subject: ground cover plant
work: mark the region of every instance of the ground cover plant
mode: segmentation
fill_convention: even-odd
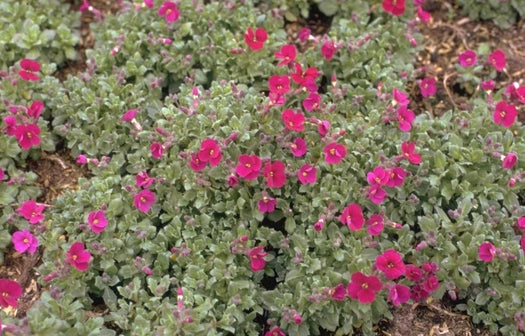
[[[0,243],[2,264],[13,254],[38,257],[32,262],[40,295],[22,317],[17,311],[27,283],[6,273],[0,277],[1,328],[8,335],[349,335],[356,332],[372,336],[379,321],[393,318],[392,309],[446,299],[494,333],[518,336],[524,329],[525,258],[524,163],[524,131],[517,117],[525,101],[525,87],[519,82],[506,83],[508,54],[485,43],[456,51],[454,85],[469,96],[468,102],[437,115],[414,103],[410,89],[423,104],[438,105],[438,82],[414,62],[424,40],[419,26],[431,23],[430,1],[156,1],[122,2],[112,15],[86,1],[59,6],[64,23],[43,21],[38,3],[28,1],[26,14],[9,18],[19,27],[30,21],[43,39],[57,29],[56,45],[34,38],[32,45],[13,43],[30,37],[0,36],[3,58],[0,87],[2,123],[0,137]],[[43,199],[30,164],[51,158],[63,166],[73,165],[84,172],[75,187],[52,199]],[[68,65],[65,59],[82,57],[71,52],[79,26],[68,21],[89,14],[95,44],[85,52],[85,70],[60,80],[56,73]],[[321,35],[305,23],[316,11],[330,26]],[[519,7],[520,1],[490,3],[496,8]],[[69,163],[52,154],[66,151],[74,159]],[[292,25],[301,26],[294,34],[286,30]]]

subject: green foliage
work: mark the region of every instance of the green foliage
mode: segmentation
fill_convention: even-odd
[[[502,28],[507,29],[517,22],[517,20],[525,15],[525,1],[521,0],[511,0],[507,1],[495,0],[457,0],[457,2],[462,8],[463,13],[467,14],[472,20],[492,20],[497,25]]]

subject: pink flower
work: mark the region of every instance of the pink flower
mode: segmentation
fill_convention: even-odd
[[[285,166],[283,162],[279,161],[269,162],[265,164],[264,171],[264,175],[266,179],[266,184],[271,188],[280,188],[284,185],[286,181]]]
[[[135,109],[131,109],[124,113],[120,120],[125,122],[129,122],[133,119],[134,119],[137,113],[137,110]]]
[[[382,5],[383,9],[387,12],[392,14],[393,15],[398,16],[402,15],[405,11],[405,0],[383,0]]]
[[[305,185],[306,184],[313,184],[316,182],[317,172],[315,167],[308,164],[303,164],[300,168],[297,174],[297,176],[301,184]]]
[[[143,3],[146,7],[150,8],[154,8],[154,4],[153,0],[144,0]]]
[[[423,288],[426,292],[431,293],[439,289],[439,281],[437,277],[433,275],[429,276],[423,283]]]
[[[289,92],[290,90],[290,81],[288,76],[286,75],[278,75],[276,74],[271,76],[268,80],[269,88],[270,92],[272,92],[279,95],[283,95]]]
[[[202,143],[198,155],[199,159],[204,162],[209,162],[211,166],[215,166],[219,165],[219,164],[222,159],[222,155],[221,150],[217,142],[213,139],[207,138]]]
[[[321,100],[321,96],[315,92],[311,92],[308,97],[303,100],[302,104],[306,111],[310,112],[319,108]]]
[[[6,125],[2,130],[2,131],[6,130],[5,131],[8,136],[14,136],[17,128],[17,121],[15,117],[13,116],[8,116],[4,117],[4,122]]]
[[[44,105],[42,101],[33,101],[31,105],[27,110],[27,115],[35,120],[39,118],[44,107]]]
[[[265,336],[287,336],[277,325],[270,330],[265,333]]]
[[[36,61],[28,59],[24,59],[20,61],[20,66],[21,68],[18,73],[21,78],[26,81],[35,81],[39,80],[39,75],[37,74],[40,70],[41,69],[40,64]]]
[[[431,21],[432,17],[430,13],[425,11],[422,7],[423,6],[417,6],[417,15],[419,20],[425,24]]]
[[[178,20],[180,16],[180,11],[179,11],[176,3],[169,1],[165,1],[161,6],[158,11],[158,15],[160,16],[164,16],[166,22],[174,22]]]
[[[295,138],[293,142],[290,146],[290,149],[292,153],[295,157],[300,157],[306,154],[307,150],[307,145],[305,140],[301,138]]]
[[[320,74],[315,67],[311,67],[307,69],[303,72],[302,67],[300,63],[296,63],[294,64],[295,72],[291,73],[290,76],[291,77],[293,81],[302,86],[303,86],[307,83],[306,82],[310,80],[315,80]]]
[[[198,154],[192,154],[189,164],[190,167],[193,171],[198,172],[202,170],[206,167],[206,162],[199,159]]]
[[[390,249],[385,251],[382,255],[377,256],[375,263],[376,268],[383,272],[388,279],[394,280],[400,277],[405,274],[405,266],[401,256],[397,251]]]
[[[145,213],[149,211],[151,206],[155,203],[156,200],[155,195],[152,191],[146,189],[141,191],[134,196],[134,206],[140,211]]]
[[[88,163],[88,160],[86,156],[81,154],[77,157],[76,162],[77,164],[84,165]]]
[[[404,93],[405,92],[400,91],[396,88],[394,88],[393,91],[393,103],[392,103],[394,106],[399,105],[408,105],[409,103],[408,94]]]
[[[518,218],[517,222],[517,226],[519,230],[525,233],[524,231],[525,229],[525,217],[521,217],[519,218]]]
[[[394,284],[390,289],[388,296],[388,301],[392,302],[393,305],[396,306],[407,302],[410,298],[410,288],[404,285],[398,284]]]
[[[496,124],[500,124],[505,127],[508,128],[513,124],[518,114],[518,112],[515,106],[511,104],[507,104],[507,101],[502,100],[496,104],[495,111],[493,115],[494,121]]]
[[[343,301],[347,293],[347,291],[344,285],[342,284],[338,284],[335,288],[331,288],[330,287],[329,292],[331,299],[338,301]]]
[[[355,300],[357,299],[361,303],[371,303],[375,300],[376,292],[380,291],[382,287],[380,280],[374,276],[367,276],[361,272],[357,272],[352,274],[351,281],[348,285],[347,290],[349,297]]]
[[[389,171],[385,170],[383,167],[379,166],[375,167],[373,171],[367,173],[367,180],[370,185],[378,185],[383,186],[387,184],[390,178],[390,176]]]
[[[166,148],[162,144],[158,142],[155,142],[150,145],[150,151],[152,156],[157,159],[161,159],[163,154],[166,152]]]
[[[1,168],[0,169],[0,181],[4,180],[5,176],[4,170]]]
[[[68,263],[80,271],[84,271],[88,269],[90,261],[92,257],[89,251],[86,250],[84,244],[81,242],[76,242],[71,245],[69,250],[66,254],[67,259]]]
[[[495,247],[492,243],[488,242],[484,242],[479,246],[478,251],[478,255],[479,259],[485,262],[491,262],[494,258],[496,252],[496,248]]]
[[[266,262],[264,258],[268,253],[264,251],[264,247],[260,246],[254,248],[249,250],[249,255],[251,266],[252,271],[256,272],[264,269],[266,264]]]
[[[318,132],[321,137],[325,137],[328,132],[330,129],[330,122],[326,120],[321,120],[323,121],[319,121],[317,125]]]
[[[302,113],[298,112],[299,113],[295,113],[290,109],[285,109],[282,114],[281,116],[284,124],[286,128],[290,130],[299,132],[304,130],[305,129],[304,125],[305,117]]]
[[[277,203],[276,199],[265,195],[263,198],[258,201],[258,210],[262,213],[270,213],[274,211]]]
[[[346,206],[339,218],[342,224],[346,224],[350,230],[354,231],[358,231],[362,228],[364,223],[364,219],[361,208],[357,203],[353,203]]]
[[[10,306],[14,308],[18,307],[18,299],[22,294],[23,290],[21,286],[18,282],[2,278],[0,281],[0,307],[4,308],[8,308]]]
[[[35,252],[39,245],[38,239],[31,234],[28,229],[23,230],[14,232],[12,236],[12,242],[16,251],[22,253],[27,252],[31,254]]]
[[[429,97],[435,94],[436,93],[436,89],[435,82],[436,82],[435,78],[431,77],[427,78],[424,78],[419,84],[421,95],[425,98]]]
[[[16,127],[14,134],[18,141],[21,148],[27,150],[33,146],[37,146],[40,144],[40,140],[39,136],[41,131],[38,125],[34,124],[21,124]]]
[[[415,143],[411,142],[403,142],[401,146],[402,156],[404,158],[408,159],[410,163],[417,165],[420,164],[421,160],[421,155],[415,152]]]
[[[136,184],[137,187],[146,188],[147,188],[152,185],[155,181],[155,178],[150,178],[148,174],[145,170],[143,170],[135,176]]]
[[[488,81],[484,81],[480,83],[481,88],[485,91],[490,91],[494,89],[495,85],[494,81],[492,80],[486,80]]]
[[[376,185],[372,185],[367,189],[369,199],[375,204],[381,204],[386,197],[387,195],[384,189],[382,189],[380,185],[374,184]]]
[[[106,219],[104,211],[100,210],[90,212],[88,216],[88,223],[90,226],[93,232],[98,233],[99,233],[103,232],[108,223],[107,219]]]
[[[402,105],[398,107],[397,112],[397,118],[399,123],[399,127],[403,132],[407,132],[411,130],[412,126],[412,123],[415,117],[414,113],[410,110],[408,109],[406,105]]]
[[[282,66],[288,64],[292,62],[296,59],[297,51],[294,45],[292,44],[287,44],[282,46],[280,50],[274,53],[275,57],[282,60],[278,63],[278,66]]]
[[[512,169],[517,162],[518,161],[518,157],[513,153],[509,153],[503,158],[502,163],[502,167],[505,169]]]
[[[523,236],[522,236],[520,241],[520,245],[524,253],[525,253],[525,235]]]
[[[383,221],[383,217],[377,214],[373,214],[365,223],[367,227],[367,232],[372,236],[379,236],[382,231],[384,226]]]
[[[236,175],[234,174],[230,174],[228,177],[227,182],[228,186],[233,187],[235,187],[238,183],[238,179]]]
[[[403,185],[405,176],[406,176],[406,172],[403,168],[399,167],[395,167],[392,169],[390,169],[389,174],[390,174],[390,178],[387,184],[388,187],[394,187],[401,186]]]
[[[329,164],[337,164],[341,162],[344,157],[345,159],[347,152],[346,148],[344,145],[333,142],[324,147],[323,150],[325,154],[325,161]]]
[[[43,221],[45,217],[42,212],[44,211],[45,206],[41,204],[38,204],[34,201],[30,200],[22,203],[21,207],[16,209],[17,213],[29,221],[30,224],[37,224]]]
[[[266,31],[262,28],[257,28],[255,33],[251,27],[248,27],[246,32],[244,36],[245,43],[253,50],[259,50],[263,48],[264,47],[264,43],[267,39],[267,35]]]
[[[321,53],[325,59],[325,60],[330,61],[333,57],[337,51],[334,41],[330,40],[326,40],[321,47]]]
[[[313,226],[315,231],[320,232],[324,227],[325,220],[323,218],[319,219],[316,223],[315,222]]]
[[[488,62],[499,72],[503,71],[506,65],[506,60],[505,53],[501,50],[500,49],[496,49],[495,51],[488,55]]]
[[[256,155],[241,154],[238,159],[239,163],[236,167],[235,172],[240,176],[248,180],[256,179],[259,175],[262,163],[260,158]]]
[[[278,94],[274,92],[269,92],[269,98],[271,107],[272,106],[279,106],[283,105],[286,101],[286,98],[282,95]]]
[[[414,282],[418,282],[422,279],[423,275],[423,274],[422,270],[418,267],[412,264],[408,264],[405,268],[405,274],[406,278]]]
[[[309,37],[311,33],[311,30],[308,28],[302,28],[298,35],[298,37],[301,42],[305,42]]]
[[[477,59],[477,56],[475,52],[471,50],[467,50],[458,55],[458,60],[461,66],[466,67],[467,67],[471,66],[475,64]]]

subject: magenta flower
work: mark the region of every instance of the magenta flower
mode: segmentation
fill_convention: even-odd
[[[44,108],[44,103],[41,101],[35,101],[28,107],[27,111],[27,115],[35,120],[38,119],[41,114]]]
[[[155,195],[152,191],[146,189],[139,192],[139,193],[134,196],[134,206],[140,211],[145,213],[149,211],[151,206],[155,203],[156,200]]]
[[[320,95],[314,92],[311,92],[308,97],[303,100],[302,104],[306,111],[310,112],[316,109],[320,106],[321,99]]]
[[[35,252],[39,245],[38,239],[31,234],[28,230],[25,229],[20,231],[14,232],[12,236],[12,242],[16,251],[22,253],[27,252],[31,254]]]
[[[276,206],[277,202],[275,198],[269,197],[266,195],[264,195],[263,198],[258,201],[258,210],[262,213],[270,213],[274,211]]]
[[[404,182],[404,179],[407,173],[406,172],[403,168],[399,167],[395,167],[389,170],[390,176],[390,178],[387,184],[388,187],[393,187],[402,186]]]
[[[264,336],[287,336],[277,325],[270,330],[266,332]]]
[[[295,157],[300,157],[306,154],[307,150],[307,145],[305,140],[301,138],[295,138],[292,144],[290,144],[290,149],[292,153]]]
[[[357,203],[353,203],[346,206],[339,218],[342,224],[346,224],[350,230],[355,231],[359,230],[363,227],[364,223],[364,219],[361,208]]]
[[[402,157],[407,159],[410,163],[417,165],[420,164],[421,160],[421,155],[415,152],[415,143],[411,142],[403,142],[401,146],[402,156]]]
[[[288,64],[292,62],[296,59],[297,52],[296,47],[292,44],[287,44],[282,46],[280,50],[274,53],[275,57],[281,60],[278,64],[278,66],[282,66]]]
[[[304,130],[305,129],[304,125],[305,117],[302,113],[298,112],[299,113],[295,113],[290,109],[285,109],[282,114],[281,117],[286,128],[290,130],[299,132]]]
[[[1,168],[0,169],[0,181],[4,180],[5,176],[4,170]]]
[[[502,163],[502,167],[505,169],[512,169],[517,162],[518,161],[518,157],[513,153],[509,153],[503,158]]]
[[[88,216],[88,223],[90,226],[93,232],[98,233],[99,233],[103,232],[108,223],[107,219],[106,219],[104,211],[100,210],[90,212]]]
[[[404,275],[405,271],[405,266],[401,256],[397,251],[390,249],[385,251],[382,255],[377,256],[375,263],[376,268],[384,273],[388,279],[394,280]]]
[[[129,122],[136,117],[137,111],[136,109],[131,109],[124,113],[125,114],[121,117],[121,121],[128,122]]]
[[[346,148],[344,145],[333,142],[324,147],[323,150],[325,154],[325,161],[329,164],[337,164],[341,162],[344,157],[345,159],[347,152]]]
[[[26,81],[35,81],[39,80],[39,75],[37,74],[40,70],[41,69],[40,64],[36,61],[28,59],[24,59],[20,61],[20,66],[21,68],[18,73],[21,78]]]
[[[308,28],[302,28],[298,35],[299,40],[302,42],[304,42],[308,39],[311,34],[311,30]]]
[[[18,299],[22,294],[23,290],[21,286],[18,282],[2,278],[0,281],[0,307],[4,308],[8,308],[10,306],[14,308],[18,307]]]
[[[347,290],[349,297],[355,300],[359,300],[360,303],[371,303],[375,300],[376,292],[380,291],[382,287],[380,280],[374,276],[368,276],[360,272],[352,273],[351,281],[348,285]]]
[[[303,164],[297,173],[297,176],[301,184],[305,185],[306,184],[314,184],[316,181],[317,175],[317,171],[315,167],[308,164]]]
[[[409,264],[405,266],[405,274],[406,278],[414,282],[418,282],[422,279],[423,275],[423,271],[418,267],[412,264]]]
[[[480,87],[485,91],[490,91],[494,89],[495,85],[494,81],[492,80],[488,80],[480,83]]]
[[[372,236],[376,236],[380,235],[384,227],[383,219],[382,215],[374,214],[370,216],[370,218],[365,223],[367,227],[367,232]]]
[[[17,213],[29,221],[30,224],[37,224],[43,221],[45,217],[43,213],[45,206],[41,204],[38,204],[34,201],[30,200],[22,203],[22,204],[17,210],[16,208]]]
[[[392,96],[393,94],[393,106],[399,105],[403,106],[404,104],[405,106],[409,104],[408,94],[404,93],[405,92],[400,91],[396,88],[394,88],[393,91]]]
[[[158,15],[160,16],[164,16],[166,22],[174,22],[178,20],[180,16],[180,11],[179,11],[176,3],[169,1],[165,1],[161,6],[158,11]]]
[[[330,61],[333,57],[337,51],[336,45],[335,45],[334,41],[330,40],[326,40],[321,47],[321,53],[325,59],[326,61]]]
[[[347,291],[344,285],[343,284],[339,284],[334,288],[330,288],[329,292],[331,299],[338,301],[343,301],[347,294]]]
[[[248,180],[252,180],[257,178],[259,176],[262,163],[260,158],[256,155],[241,154],[238,159],[239,163],[236,167],[235,172],[240,176]]]
[[[264,170],[264,174],[268,187],[273,188],[280,188],[284,185],[286,181],[285,166],[282,161],[277,161],[273,162],[269,162],[265,164]]]
[[[374,168],[372,172],[368,172],[367,175],[367,180],[370,185],[376,185],[383,186],[387,184],[390,178],[390,174],[389,171],[380,166]]]
[[[522,217],[518,218],[518,219],[516,224],[519,230],[521,231],[525,230],[525,217]]]
[[[76,162],[77,164],[84,165],[88,163],[88,160],[86,156],[81,154],[77,157]]]
[[[202,170],[206,167],[206,162],[200,160],[198,154],[192,154],[189,164],[190,167],[193,171],[198,172]]]
[[[278,75],[276,74],[271,76],[268,80],[269,88],[270,92],[280,95],[284,95],[290,91],[290,81],[288,76],[286,75]]]
[[[423,288],[426,292],[431,293],[439,289],[439,281],[437,277],[433,275],[427,277],[423,283]]]
[[[399,127],[403,132],[407,132],[411,130],[412,126],[412,123],[415,117],[413,111],[409,110],[406,105],[402,105],[398,107],[397,112],[397,118],[399,123]]]
[[[386,197],[387,195],[385,191],[380,185],[375,184],[368,187],[367,192],[369,199],[375,204],[381,204]]]
[[[256,272],[264,269],[266,264],[266,262],[264,258],[268,253],[264,251],[264,247],[260,246],[254,248],[249,250],[248,254],[250,259],[251,267],[252,271]]]
[[[147,188],[152,185],[155,181],[155,178],[151,178],[145,170],[143,170],[135,176],[136,184],[137,187],[146,188]]]
[[[522,249],[525,254],[525,235],[521,237],[520,242],[521,249]]]
[[[404,285],[398,284],[394,284],[390,289],[388,296],[388,301],[389,301],[395,306],[405,303],[410,299],[410,288]]]
[[[71,245],[69,250],[66,254],[67,262],[80,271],[84,271],[88,269],[90,261],[92,257],[89,251],[86,250],[84,244],[81,242],[76,242]]]
[[[477,59],[477,56],[475,52],[471,50],[467,50],[458,55],[458,60],[461,66],[466,67],[467,67],[471,66],[475,64]]]
[[[417,6],[417,15],[419,20],[425,24],[430,22],[432,18],[432,15],[428,12],[423,9],[422,6]]]
[[[157,159],[161,159],[163,154],[166,152],[166,148],[160,143],[159,142],[155,142],[150,145],[150,151],[152,156]]]
[[[321,120],[323,121],[319,121],[317,125],[318,132],[321,137],[325,137],[328,132],[330,128],[330,122],[326,120]]]
[[[479,246],[478,251],[478,255],[479,259],[485,262],[490,262],[493,260],[496,253],[496,249],[494,245],[492,243],[488,242],[484,242]]]
[[[255,33],[251,27],[248,27],[246,32],[244,35],[244,39],[246,44],[254,51],[262,49],[264,47],[264,43],[267,39],[267,35],[266,31],[262,28],[257,28]]]
[[[495,51],[488,55],[488,62],[499,72],[503,71],[506,65],[506,58],[505,53],[501,50],[500,49],[496,49]]]
[[[8,136],[15,136],[15,132],[17,128],[17,121],[15,117],[10,115],[3,118],[4,122],[6,125],[2,130],[2,131],[6,130],[5,131]]]
[[[20,147],[26,150],[31,148],[33,146],[37,146],[40,144],[40,140],[39,136],[41,131],[38,125],[34,124],[21,124],[16,127],[14,135],[17,139],[19,143]]]
[[[405,11],[405,0],[383,0],[382,5],[382,6],[385,11],[386,12],[391,14],[395,16],[399,16],[403,14]]]
[[[295,82],[301,86],[305,85],[307,81],[312,80],[316,81],[315,80],[320,74],[320,73],[315,67],[311,67],[305,70],[304,73],[300,63],[296,63],[294,64],[295,72],[291,73],[290,76],[294,82]]]
[[[437,88],[436,90],[435,82],[436,82],[435,78],[431,77],[427,78],[424,78],[419,84],[421,95],[425,98],[432,96],[436,93]]]
[[[222,155],[221,150],[217,142],[213,139],[207,138],[202,143],[198,154],[199,160],[205,162],[209,162],[211,166],[215,166],[219,165],[219,164],[222,159]]]
[[[496,124],[500,124],[505,127],[508,128],[513,124],[518,114],[518,112],[515,106],[506,102],[506,101],[502,100],[496,104],[495,111],[493,115],[494,121]]]

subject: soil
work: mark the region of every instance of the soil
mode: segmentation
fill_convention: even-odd
[[[525,19],[521,19],[515,26],[507,30],[500,29],[491,22],[474,22],[459,14],[461,10],[454,5],[452,0],[427,0],[423,8],[433,15],[433,21],[427,25],[419,24],[420,33],[424,36],[422,51],[418,54],[416,68],[425,67],[421,77],[436,77],[437,92],[433,99],[422,99],[416,82],[409,84],[407,90],[410,94],[411,103],[410,108],[419,113],[426,111],[437,117],[453,108],[468,109],[467,102],[472,96],[478,94],[477,90],[470,94],[454,83],[457,75],[454,67],[459,52],[468,49],[476,50],[480,43],[489,43],[491,50],[498,48],[504,51],[507,57],[506,71],[499,74],[496,81],[498,89],[516,81],[525,73]],[[447,298],[440,302],[430,302],[391,308],[395,319],[381,321],[376,328],[377,335],[396,336],[417,336],[421,335],[442,336],[462,335],[483,336],[496,336],[485,328],[474,325],[469,317],[454,310],[454,303]],[[67,150],[61,150],[52,154],[43,153],[40,160],[28,163],[28,168],[36,173],[39,177],[36,185],[42,189],[42,195],[38,201],[48,204],[67,190],[78,188],[78,178],[90,173],[77,165]],[[16,279],[25,289],[20,301],[18,309],[9,311],[13,316],[24,317],[27,311],[39,297],[42,290],[36,282],[37,276],[34,269],[40,261],[41,251],[30,256],[16,252],[11,247],[5,251],[5,262],[0,267],[0,278]],[[80,57],[76,60],[69,62],[55,74],[61,81],[69,75],[75,75],[86,69],[85,50],[93,47],[95,41],[89,25],[95,19],[91,12],[83,12],[81,16],[81,40],[77,48]],[[323,15],[314,7],[309,18],[287,23],[286,27],[291,42],[297,42],[297,34],[304,26],[321,36],[329,31],[331,19]],[[108,0],[90,0],[91,5],[106,14],[118,12],[118,1]],[[66,0],[73,10],[78,10],[81,2],[73,0]],[[93,311],[93,316],[100,316],[108,312],[100,306],[97,311]],[[520,120],[525,120],[522,110]],[[309,46],[299,45],[300,50]],[[332,336],[328,332],[322,336]]]

